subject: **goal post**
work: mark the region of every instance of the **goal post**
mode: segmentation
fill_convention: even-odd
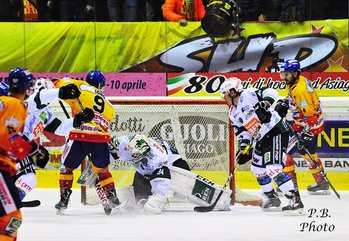
[[[225,101],[217,98],[213,99],[203,98],[192,98],[190,99],[165,97],[161,98],[136,98],[109,98],[110,102],[113,104],[116,111],[116,117],[110,124],[109,133],[112,137],[142,133],[150,137],[158,137],[168,142],[177,148],[182,158],[186,160],[193,171],[218,184],[223,185],[227,179],[231,170],[234,165],[234,135],[230,123],[228,115],[229,109]],[[111,171],[117,187],[120,188],[132,184],[134,172],[129,164],[121,160],[117,160],[112,162],[109,167]],[[82,190],[82,202],[86,204],[96,202],[91,200],[96,198],[94,191],[84,187]],[[234,178],[232,178],[230,187],[234,190]]]

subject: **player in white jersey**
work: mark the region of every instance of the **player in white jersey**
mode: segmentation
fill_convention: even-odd
[[[35,141],[40,144],[40,135],[44,130],[62,136],[67,136],[70,130],[74,129],[73,124],[74,119],[72,118],[64,120],[63,122],[56,117],[49,105],[50,103],[59,99],[59,98],[66,99],[70,99],[78,97],[80,94],[78,88],[73,84],[67,87],[55,88],[50,80],[42,78],[35,81],[34,94],[27,99],[28,114],[25,123],[23,132],[24,138],[30,141]],[[49,152],[44,147],[40,145],[39,150],[41,153],[40,158],[36,158],[34,161],[29,155],[22,161],[17,163],[16,185],[19,191],[20,200],[23,200],[26,194],[30,192],[36,185],[35,169],[34,165],[40,168],[44,168],[49,160]]]
[[[112,144],[110,150],[111,156],[116,160],[121,159],[131,164],[136,171],[133,184],[135,195],[138,199],[143,198],[148,198],[144,205],[144,209],[147,214],[159,214],[164,210],[167,203],[167,196],[169,190],[173,190],[178,197],[184,199],[192,203],[200,205],[209,205],[208,198],[210,201],[214,200],[214,193],[217,196],[221,188],[208,180],[196,174],[192,173],[186,161],[182,159],[177,150],[165,141],[158,138],[148,138],[140,133],[132,136],[122,136],[117,138],[113,138]],[[225,190],[220,202],[217,203],[217,208],[221,210],[229,209],[231,190]],[[201,197],[199,193],[195,193],[198,187],[197,182],[207,188],[209,198]]]
[[[222,85],[220,90],[222,98],[224,98],[230,108],[229,117],[233,125],[235,134],[238,140],[238,150],[236,159],[239,164],[243,164],[252,159],[251,170],[256,177],[258,182],[266,197],[266,199],[261,203],[261,207],[264,211],[275,209],[279,209],[281,202],[274,189],[272,181],[274,181],[286,197],[290,200],[290,204],[282,209],[284,211],[291,211],[296,210],[296,213],[303,213],[303,206],[298,191],[295,191],[294,185],[289,175],[283,172],[283,167],[285,163],[286,152],[288,144],[289,135],[287,127],[280,115],[270,107],[278,98],[278,94],[275,90],[267,88],[258,89],[254,88],[248,88],[244,90],[240,79],[236,78],[228,78]]]

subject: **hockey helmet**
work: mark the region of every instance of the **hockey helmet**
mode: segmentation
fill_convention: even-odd
[[[9,93],[9,86],[4,82],[0,82],[0,96],[7,96]]]
[[[11,70],[7,79],[7,83],[9,87],[10,92],[15,93],[21,93],[32,88],[33,88],[35,78],[34,77],[28,69],[24,68],[15,68]]]
[[[220,88],[221,97],[224,98],[225,95],[231,93],[229,92],[233,89],[237,92],[239,93],[243,91],[242,81],[240,79],[235,77],[231,77],[231,78],[226,79],[226,81],[222,83],[221,87]]]
[[[290,59],[291,60],[287,60],[281,65],[280,70],[281,68],[281,72],[293,72],[298,71],[296,72],[301,72],[300,64],[298,60]]]
[[[147,139],[146,136],[145,136],[141,134],[135,134],[128,143],[127,148],[128,151],[135,160],[135,162],[137,162],[150,151],[150,147],[146,140]]]
[[[93,70],[95,71],[90,71],[87,75],[86,79],[87,83],[88,83],[93,86],[99,89],[105,87],[106,83],[106,79],[102,72],[101,71],[97,71]]]
[[[50,89],[54,88],[54,86],[51,80],[49,79],[44,78],[40,78],[36,80],[35,83],[34,87],[34,91],[37,91],[43,88],[46,89]]]

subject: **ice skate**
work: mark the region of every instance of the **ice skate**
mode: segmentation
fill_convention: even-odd
[[[331,195],[331,192],[329,190],[329,185],[326,181],[325,183],[319,184],[314,184],[310,186],[307,187],[307,190],[310,195]]]
[[[59,202],[55,205],[57,215],[62,215],[64,214],[64,210],[67,209],[69,201],[72,191],[70,188],[63,188],[65,189],[61,189],[61,198]]]
[[[270,212],[280,211],[280,208],[281,202],[276,192],[273,190],[272,192],[266,193],[265,192],[265,197],[262,201],[261,205],[259,206],[261,207],[263,211]]]
[[[285,194],[285,197],[289,199],[289,205],[286,206],[282,208],[282,211],[284,215],[291,216],[298,216],[305,215],[304,209],[303,211],[304,206],[302,202],[298,191],[291,191],[291,194]]]
[[[115,189],[108,189],[110,190],[106,190],[105,193],[107,197],[108,201],[108,203],[104,208],[104,210],[107,215],[111,215],[112,211],[119,208],[121,204],[117,196],[116,191]]]

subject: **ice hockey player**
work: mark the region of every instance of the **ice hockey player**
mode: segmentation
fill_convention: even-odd
[[[236,155],[237,163],[243,164],[252,159],[251,170],[254,174],[266,197],[261,203],[261,207],[264,211],[275,210],[279,210],[281,202],[277,194],[274,189],[272,181],[280,188],[282,192],[290,201],[289,205],[282,208],[282,211],[289,212],[296,214],[303,214],[303,204],[300,199],[299,192],[295,190],[294,185],[289,175],[283,172],[283,166],[285,165],[286,149],[288,145],[289,133],[286,125],[277,112],[269,107],[278,99],[278,94],[275,90],[267,88],[258,89],[254,88],[248,88],[244,90],[240,79],[233,77],[226,80],[221,86],[220,90],[222,98],[224,98],[230,108],[229,117],[232,122],[235,134],[238,140],[238,151]],[[255,148],[251,147],[255,141]]]
[[[310,163],[310,171],[314,178],[316,183],[307,187],[309,194],[313,194],[330,195],[329,186],[321,173],[311,159],[301,147],[305,147],[315,159],[319,167],[324,170],[322,163],[316,152],[317,146],[316,138],[324,129],[324,119],[319,98],[314,88],[312,87],[311,82],[301,75],[301,70],[299,62],[296,60],[286,60],[281,67],[280,77],[286,81],[287,87],[289,92],[287,98],[279,102],[284,105],[283,109],[286,109],[285,116],[289,107],[293,120],[293,128],[300,138],[301,143],[298,143],[298,152]],[[297,150],[295,146],[287,155],[286,164],[284,171],[291,176],[295,183],[297,184],[294,161],[291,155]]]
[[[40,134],[44,131],[54,133],[58,135],[65,136],[69,135],[69,131],[74,129],[73,125],[74,121],[73,118],[65,120],[63,122],[56,117],[52,109],[49,105],[50,103],[59,99],[73,99],[80,96],[80,92],[74,84],[69,84],[58,89],[54,88],[53,83],[48,79],[40,78],[35,81],[34,92],[26,101],[28,108],[28,114],[25,123],[23,132],[25,140],[36,141],[36,143],[40,143]],[[21,200],[36,186],[35,166],[41,168],[45,167],[49,160],[49,152],[41,145],[39,145],[39,151],[40,155],[37,155],[35,160],[30,156],[25,157],[24,160],[17,163],[16,185],[19,191],[19,195]],[[36,200],[36,205],[40,205],[40,201]]]
[[[132,136],[122,136],[117,138],[113,138],[113,142],[110,153],[114,160],[121,159],[132,165],[136,171],[133,183],[135,194],[138,198],[148,198],[144,205],[144,209],[147,214],[160,214],[165,208],[168,201],[166,196],[169,190],[174,191],[176,196],[198,205],[209,205],[212,200],[214,200],[221,189],[221,187],[202,177],[189,171],[189,167],[186,161],[182,159],[177,150],[165,141],[158,138],[149,138],[141,134],[136,134]],[[229,210],[231,190],[225,190],[216,207],[220,210]]]
[[[0,96],[0,183],[1,190],[0,201],[0,241],[14,241],[17,237],[17,231],[20,226],[22,221],[21,209],[21,201],[19,197],[17,189],[14,182],[14,176],[16,173],[16,160],[23,160],[28,154],[35,156],[37,147],[26,141],[23,137],[22,133],[23,127],[27,114],[27,110],[23,101],[33,92],[34,77],[27,69],[19,68],[15,68],[11,70],[6,81],[9,87],[10,95],[6,95]]]
[[[71,108],[74,119],[73,125],[76,129],[71,131],[63,152],[62,161],[62,165],[60,169],[60,200],[55,206],[58,214],[62,214],[63,210],[67,208],[70,196],[72,192],[71,188],[73,183],[73,170],[77,168],[88,155],[94,164],[93,171],[97,174],[99,182],[101,183],[101,188],[105,191],[108,201],[109,208],[113,209],[120,204],[116,194],[115,185],[111,174],[107,168],[110,162],[108,142],[110,142],[111,138],[108,133],[109,122],[115,117],[115,111],[113,106],[105,97],[102,93],[105,86],[106,80],[103,74],[99,71],[90,71],[87,75],[86,81],[65,78],[54,81],[56,87],[66,86],[72,83],[76,85],[81,93],[79,98],[72,100],[65,100]]]

